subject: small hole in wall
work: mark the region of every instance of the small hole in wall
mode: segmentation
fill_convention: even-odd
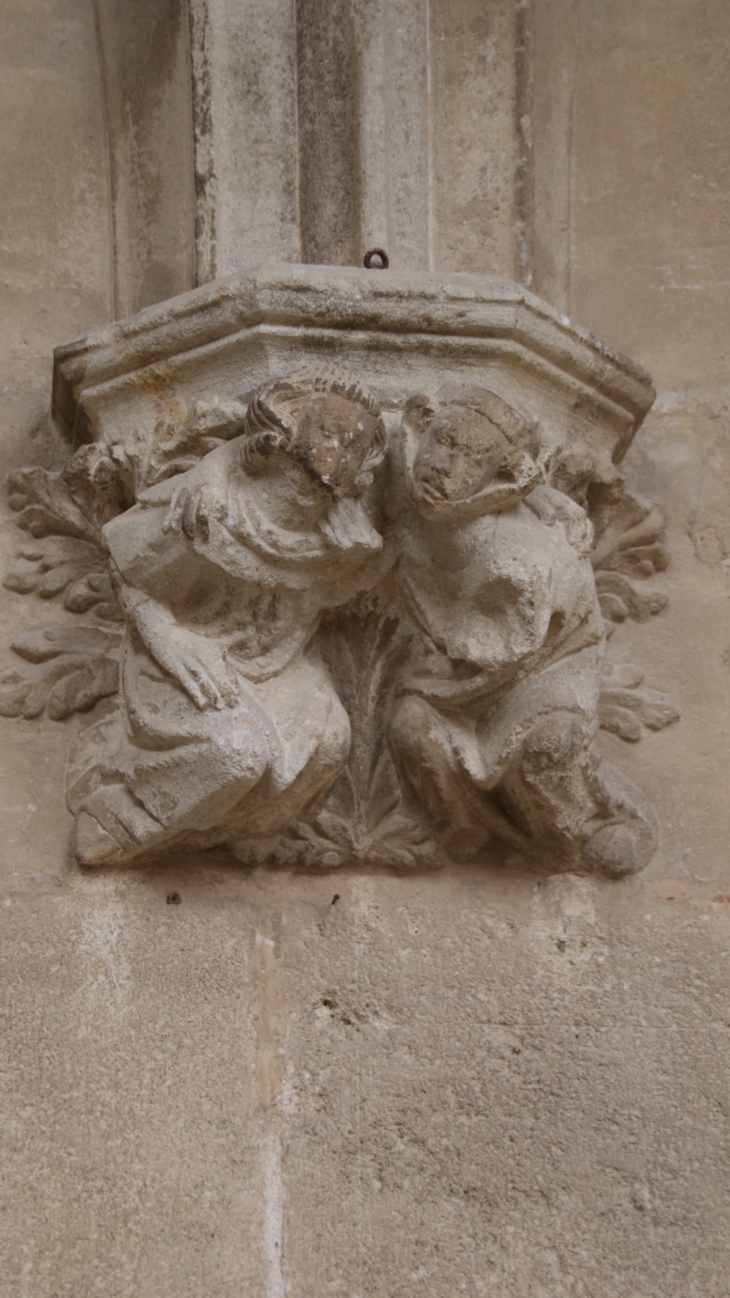
[[[182,898],[178,892],[172,891],[167,894],[166,899],[166,903],[169,905],[177,905],[181,904]]]

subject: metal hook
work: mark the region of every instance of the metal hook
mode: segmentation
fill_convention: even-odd
[[[374,248],[366,252],[363,261],[365,269],[375,269],[384,270],[389,268],[389,259],[385,250],[378,248]],[[380,264],[373,264],[373,258],[380,258]]]

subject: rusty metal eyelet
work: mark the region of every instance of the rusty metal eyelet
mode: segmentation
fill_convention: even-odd
[[[389,259],[385,250],[379,248],[375,248],[367,251],[363,259],[363,264],[366,269],[386,270],[389,266]],[[373,264],[373,258],[380,258],[380,264]]]

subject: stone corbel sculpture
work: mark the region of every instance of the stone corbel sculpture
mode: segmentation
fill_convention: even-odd
[[[75,855],[81,864],[124,863],[174,840],[258,836],[283,829],[330,788],[349,752],[349,722],[324,662],[310,645],[322,610],[341,606],[375,581],[383,538],[373,528],[360,497],[385,449],[385,431],[374,399],[354,381],[316,373],[278,378],[258,388],[238,435],[207,454],[192,468],[140,493],[136,504],[104,527],[112,578],[127,627],[122,646],[121,711],[86,732],[73,759],[67,804],[77,817]]]
[[[0,679],[0,711],[11,716],[90,714],[72,749],[67,797],[76,821],[75,854],[82,865],[142,863],[164,849],[225,847],[245,862],[326,868],[357,860],[403,868],[470,860],[517,859],[535,868],[592,870],[618,876],[643,867],[653,851],[656,825],[642,795],[601,759],[595,740],[600,723],[629,740],[679,715],[665,697],[642,689],[642,671],[626,664],[606,670],[606,624],[659,613],[667,599],[634,584],[668,565],[659,510],[627,493],[617,467],[654,396],[648,376],[513,284],[476,276],[368,276],[365,271],[271,266],[201,289],[58,350],[53,413],[75,449],[60,475],[33,468],[12,475],[9,500],[34,542],[24,545],[5,585],[64,603],[63,622],[16,638],[11,648],[25,663]]]
[[[417,628],[412,655],[404,670],[390,726],[398,763],[425,814],[439,827],[441,843],[450,856],[472,858],[495,837],[524,849],[526,840],[539,845],[543,857],[618,874],[644,865],[653,848],[653,821],[644,800],[594,757],[598,702],[606,638],[589,557],[594,533],[584,509],[545,481],[536,429],[514,408],[490,391],[464,386],[442,392],[433,404],[418,396],[406,403],[393,513],[399,552],[399,583],[405,607]]]

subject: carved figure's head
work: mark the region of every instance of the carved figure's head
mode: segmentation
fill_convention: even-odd
[[[379,408],[372,395],[362,383],[343,372],[297,370],[285,376],[268,381],[257,390],[252,399],[243,426],[243,455],[249,470],[265,472],[274,457],[284,455],[298,465],[336,501],[347,495],[358,495],[371,483],[373,470],[383,459],[386,441],[385,429]]]
[[[580,443],[569,443],[554,456],[550,468],[550,485],[571,498],[584,508],[594,526],[596,535],[600,535],[609,523],[620,503],[624,493],[624,480],[605,452],[592,449]]]
[[[493,484],[516,485],[529,479],[534,486],[537,473],[534,461],[539,449],[535,430],[521,414],[493,392],[475,387],[458,389],[443,389],[433,404],[423,397],[413,397],[406,406],[406,419],[417,424],[420,438],[412,469],[413,487],[416,499],[431,505],[469,500]]]

